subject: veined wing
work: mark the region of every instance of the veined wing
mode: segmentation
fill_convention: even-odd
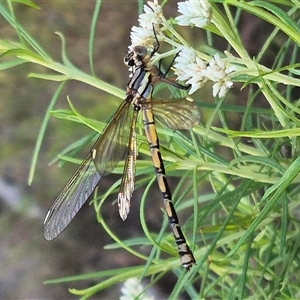
[[[96,168],[92,158],[92,153],[90,152],[86,159],[81,164],[52,205],[47,214],[44,221],[44,236],[46,240],[52,240],[64,230],[94,190],[98,183],[101,177]]]
[[[128,145],[128,149],[126,158],[125,163],[123,175],[118,196],[118,201],[119,213],[122,220],[125,221],[129,213],[130,207],[130,203],[134,189],[135,177],[136,160],[137,154],[136,135],[136,131],[135,131],[138,112],[137,110],[134,110],[134,114],[132,119],[131,128]]]
[[[44,236],[46,240],[52,240],[65,229],[92,193],[97,185],[102,176],[106,175],[112,171],[125,153],[130,131],[130,119],[132,115],[131,102],[128,98],[122,102],[114,116],[105,128],[102,135],[98,139],[87,157],[80,165],[76,171],[57,198],[49,210],[44,221]]]
[[[172,129],[187,130],[191,129],[194,126],[199,123],[200,119],[200,113],[198,108],[194,102],[190,99],[183,98],[164,100],[152,100],[151,102],[153,114],[168,127]]]
[[[129,95],[123,102],[119,107],[117,111],[113,117],[105,128],[101,136],[97,141],[94,146],[92,150],[95,164],[97,169],[100,174],[104,176],[111,173],[113,171],[120,160],[125,153],[128,146],[129,137],[131,129],[132,118],[133,110],[131,104],[133,97],[132,95]]]

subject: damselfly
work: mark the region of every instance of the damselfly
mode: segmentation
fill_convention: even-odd
[[[160,151],[153,113],[158,117],[169,127],[173,129],[189,129],[199,122],[199,112],[197,107],[194,103],[183,98],[170,100],[152,100],[153,84],[158,81],[163,81],[180,88],[187,88],[177,83],[168,80],[158,67],[151,64],[150,60],[157,51],[159,46],[158,42],[149,56],[146,47],[136,46],[124,59],[125,64],[130,67],[131,73],[130,80],[127,86],[126,98],[121,104],[86,158],[80,165],[48,211],[44,221],[44,236],[46,240],[52,240],[64,230],[95,189],[102,176],[106,176],[114,170],[120,160],[126,155],[123,175],[118,196],[119,213],[123,221],[126,219],[129,212],[131,196],[134,190],[135,172],[135,167],[137,155],[137,148],[135,128],[139,111],[142,111],[143,120],[152,158],[156,172],[158,185],[161,192],[168,217],[178,247],[178,251],[183,266],[188,269],[194,264],[195,260],[179,225],[178,218],[171,199],[171,193],[166,179],[164,166]]]

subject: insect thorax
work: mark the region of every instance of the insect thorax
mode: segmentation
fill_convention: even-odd
[[[133,95],[135,99],[134,100],[135,104],[141,103],[143,99],[147,99],[151,98],[152,93],[153,89],[153,82],[152,78],[151,67],[148,66],[149,58],[147,50],[144,46],[135,46],[132,51],[127,54],[124,59],[124,63],[129,67],[131,72],[130,76],[130,80],[127,86],[127,95]]]

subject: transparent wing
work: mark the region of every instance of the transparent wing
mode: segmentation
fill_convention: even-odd
[[[152,104],[152,110],[156,117],[161,121],[168,127],[172,129],[187,130],[191,129],[194,126],[199,123],[200,119],[200,113],[198,108],[194,102],[190,99],[182,98],[166,100],[153,100],[151,104]]]
[[[49,210],[44,221],[44,236],[46,240],[52,240],[64,230],[90,196],[94,190],[102,176],[106,175],[112,171],[125,153],[129,137],[132,112],[130,108],[130,99],[126,99],[119,107],[116,113],[104,130],[102,135],[98,139],[87,157],[80,165],[72,177],[57,198]]]
[[[114,116],[104,130],[101,136],[95,144],[92,150],[96,167],[101,175],[105,175],[109,174],[113,171],[120,160],[124,155],[127,149],[131,127],[132,120],[133,110],[131,106],[131,96],[128,97],[121,105],[118,109]]]
[[[128,145],[128,149],[126,158],[124,168],[123,176],[118,196],[118,204],[120,217],[124,221],[127,217],[129,213],[130,209],[130,203],[134,189],[135,177],[135,172],[137,152],[136,137],[136,130],[135,132],[137,118],[138,114],[138,111],[134,111],[134,115],[132,119],[131,128]]]
[[[96,168],[92,158],[91,152],[81,164],[55,201],[49,210],[44,221],[44,236],[46,240],[52,240],[64,230],[94,190],[98,183],[101,177]]]

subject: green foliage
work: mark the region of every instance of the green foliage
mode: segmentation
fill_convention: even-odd
[[[146,204],[150,197],[150,189],[155,183],[151,160],[138,161],[136,187],[144,186],[140,209],[140,217],[145,236],[125,240],[117,236],[107,224],[101,209],[108,196],[117,190],[120,183],[120,179],[104,194],[95,197],[94,204],[99,222],[116,243],[105,246],[111,250],[121,248],[142,260],[146,265],[104,271],[48,281],[47,283],[73,282],[92,279],[100,282],[85,290],[70,289],[71,292],[86,299],[102,290],[133,277],[151,277],[154,282],[170,271],[178,278],[169,299],[178,299],[184,290],[192,299],[300,299],[299,253],[299,180],[300,162],[298,137],[300,133],[299,120],[299,58],[298,47],[300,40],[299,16],[300,1],[249,1],[222,0],[213,2],[213,24],[206,27],[207,41],[211,52],[217,52],[212,41],[221,37],[232,53],[230,60],[240,68],[233,79],[236,85],[243,83],[243,100],[238,92],[236,96],[229,92],[226,99],[217,99],[211,102],[204,102],[201,92],[194,97],[206,120],[194,128],[189,136],[163,127],[159,130],[163,157],[166,162],[168,176],[176,176],[181,180],[173,193],[178,213],[185,210],[190,216],[182,226],[194,251],[197,264],[188,273],[181,268],[166,219],[159,234],[148,228]],[[35,8],[39,8],[31,1],[8,1],[7,7],[0,2],[0,14],[16,31],[18,39],[6,40],[0,39],[0,70],[5,70],[27,62],[44,67],[45,73],[31,73],[29,77],[58,82],[57,90],[53,92],[53,97],[41,128],[33,158],[29,181],[32,181],[39,152],[50,116],[81,123],[98,132],[102,131],[106,124],[81,115],[69,100],[70,110],[55,109],[56,103],[68,81],[77,80],[121,98],[125,95],[123,91],[95,77],[93,63],[93,56],[97,19],[100,9],[100,1],[96,2],[95,12],[91,24],[89,56],[91,75],[79,70],[68,58],[63,34],[58,32],[62,45],[61,53],[62,62],[55,61],[49,55],[18,22],[14,14],[12,2],[20,2]],[[240,17],[244,12],[258,17],[263,25],[269,25],[272,29],[255,58],[251,58],[244,46],[238,26]],[[140,154],[150,155],[143,131],[138,136]],[[70,148],[80,148],[86,141],[82,139]],[[271,56],[272,66],[265,66],[263,61]],[[276,43],[280,49],[274,56],[271,48]],[[286,156],[280,152],[286,148],[291,149],[291,155]],[[114,172],[122,174],[122,161]],[[209,55],[209,51],[199,51],[204,58]],[[163,258],[161,253],[169,253],[171,258]],[[144,254],[144,248],[149,250],[149,255]],[[71,151],[63,156],[73,156]]]

